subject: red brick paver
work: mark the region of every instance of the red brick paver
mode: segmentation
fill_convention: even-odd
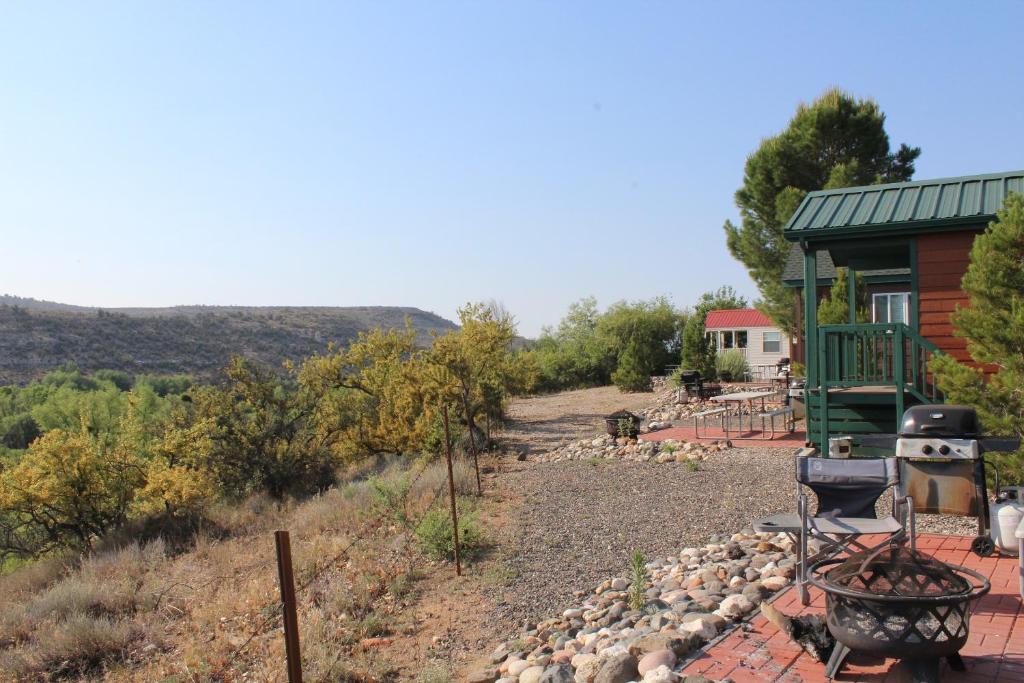
[[[1024,683],[1024,615],[1019,590],[1019,566],[1017,558],[1003,557],[979,558],[969,551],[971,538],[933,535],[924,535],[918,538],[918,548],[944,561],[964,565],[988,577],[992,584],[991,592],[974,604],[968,642],[961,651],[967,672],[954,672],[944,662],[941,675],[942,683]],[[750,630],[737,629],[703,652],[683,670],[683,674],[700,674],[711,679],[728,678],[737,683],[825,683],[824,664],[815,661],[762,616],[758,615],[750,621]],[[895,660],[869,657],[855,653],[850,656],[836,681],[864,683],[910,683],[909,671]],[[824,597],[820,591],[811,589],[811,606],[801,606],[798,591],[791,588],[777,598],[772,605],[789,616],[824,612]]]

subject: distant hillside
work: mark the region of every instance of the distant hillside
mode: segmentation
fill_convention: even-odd
[[[451,321],[413,307],[286,307],[184,306],[165,308],[99,309],[3,295],[0,299],[0,383],[25,383],[62,364],[71,361],[84,370],[108,368],[134,373],[185,373],[209,379],[235,354],[240,354],[264,364],[278,368],[284,360],[298,360],[323,349],[330,341],[345,343],[365,329],[403,327],[407,316],[425,343],[431,331],[441,332],[457,328]]]

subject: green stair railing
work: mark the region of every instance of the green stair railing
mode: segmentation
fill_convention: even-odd
[[[900,323],[884,324],[851,324],[822,326],[818,328],[818,350],[819,415],[822,448],[828,444],[828,389],[879,386],[894,387],[897,416],[897,422],[903,413],[905,394],[910,394],[919,401],[927,403],[943,402],[943,397],[928,371],[928,363],[941,350],[907,325]]]

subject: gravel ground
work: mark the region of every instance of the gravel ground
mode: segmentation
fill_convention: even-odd
[[[501,473],[501,486],[522,496],[519,518],[512,526],[515,537],[503,541],[504,557],[511,578],[503,589],[496,616],[511,634],[527,620],[548,617],[572,604],[575,591],[589,590],[608,577],[622,575],[631,551],[640,550],[650,559],[676,553],[684,547],[706,543],[710,534],[731,534],[750,526],[753,518],[794,507],[794,487],[780,484],[792,480],[792,448],[746,448],[724,451],[703,462],[695,473],[683,465],[604,461],[593,465],[580,462],[517,463]]]
[[[509,464],[498,478],[501,488],[520,497],[516,518],[500,544],[507,575],[494,616],[501,623],[498,632],[515,633],[525,621],[545,618],[573,604],[576,592],[588,591],[608,577],[624,575],[628,556],[637,549],[650,559],[677,553],[684,547],[707,543],[711,534],[731,534],[749,527],[753,519],[778,512],[795,511],[795,486],[792,482],[792,448],[736,448],[712,455],[695,473],[683,465],[606,460],[591,464],[577,461]],[[975,536],[976,519],[918,514],[918,532]],[[877,506],[881,515],[891,510],[891,499],[884,495]]]
[[[507,450],[530,455],[547,452],[576,439],[604,433],[604,416],[621,409],[635,411],[650,407],[658,402],[658,394],[652,392],[622,393],[615,387],[600,387],[513,400],[509,406],[507,424],[496,436]]]

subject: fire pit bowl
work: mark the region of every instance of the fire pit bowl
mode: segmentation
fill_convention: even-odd
[[[954,668],[960,664],[958,652],[966,643],[969,631],[970,602],[986,594],[992,585],[984,576],[963,566],[948,564],[900,545],[890,545],[871,553],[856,554],[844,559],[827,559],[811,566],[809,581],[826,593],[826,622],[829,630],[839,643],[826,672],[830,678],[837,673],[850,650],[909,661],[916,682],[937,683],[940,658],[947,657]]]
[[[642,421],[640,417],[626,410],[621,410],[605,416],[606,431],[610,436],[617,437],[635,438],[639,433],[639,428]]]

